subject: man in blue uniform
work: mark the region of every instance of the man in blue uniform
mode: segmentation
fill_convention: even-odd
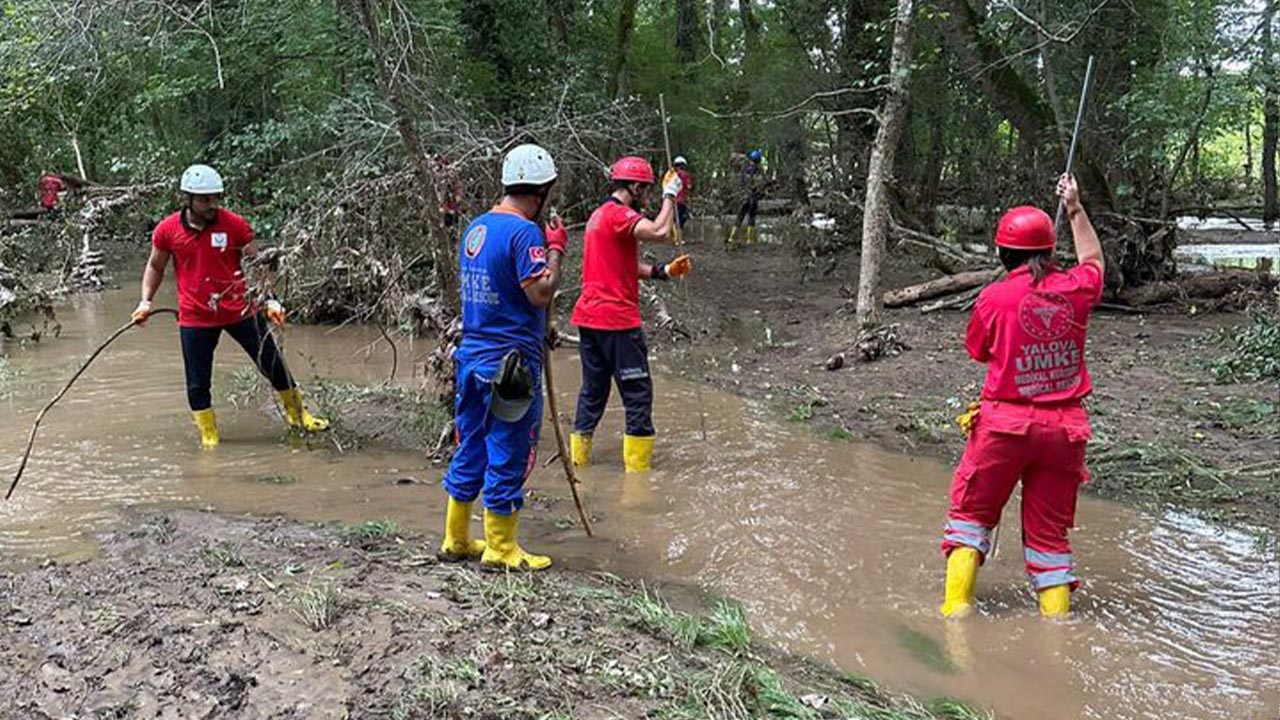
[[[468,225],[459,251],[463,337],[455,355],[456,373],[455,421],[458,447],[442,483],[449,495],[440,559],[453,562],[479,558],[485,567],[538,570],[551,566],[551,558],[524,552],[517,540],[517,515],[523,504],[523,484],[536,463],[536,451],[542,416],[540,376],[547,309],[561,281],[561,263],[567,244],[567,232],[556,217],[543,229],[538,224],[558,172],[549,153],[536,145],[520,145],[505,157],[502,172],[504,196],[498,205]],[[471,540],[469,526],[472,503],[483,494],[485,540]]]

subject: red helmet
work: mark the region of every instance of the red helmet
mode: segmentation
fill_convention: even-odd
[[[1055,247],[1056,238],[1052,220],[1044,211],[1032,206],[1018,206],[1007,211],[999,221],[994,242],[999,247],[1022,250],[1049,250]]]
[[[651,184],[655,182],[655,173],[648,161],[640,157],[634,156],[621,157],[614,163],[610,170],[610,180],[617,181],[631,181]]]

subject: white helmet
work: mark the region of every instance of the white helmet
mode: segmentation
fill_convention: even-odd
[[[202,195],[221,194],[224,190],[222,178],[213,168],[202,164],[190,165],[183,173],[180,182],[180,191],[191,194]]]
[[[557,179],[557,170],[549,152],[535,144],[522,144],[509,152],[504,159],[502,170],[502,182],[503,186],[528,185],[545,185]]]
[[[688,163],[684,156],[676,156],[673,161],[673,165],[687,165]]]

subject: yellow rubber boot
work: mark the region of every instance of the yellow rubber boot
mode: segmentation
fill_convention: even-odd
[[[284,409],[287,422],[290,426],[300,428],[308,432],[319,432],[328,429],[330,424],[328,420],[312,416],[304,405],[301,390],[295,387],[288,390],[278,391],[277,395]]]
[[[1053,619],[1061,619],[1067,617],[1070,611],[1070,585],[1060,585],[1045,589],[1039,592],[1039,600],[1040,610],[1043,617]]]
[[[968,547],[959,547],[952,550],[948,557],[944,601],[939,610],[944,617],[957,619],[969,616],[973,612],[976,578],[980,560],[980,554],[976,549]]]
[[[747,226],[745,230],[745,245],[753,245],[756,241],[756,226]]]
[[[571,459],[574,466],[580,468],[584,468],[589,466],[592,449],[592,436],[574,432],[570,436],[570,449]]]
[[[730,231],[725,241],[726,246],[730,246],[736,241],[737,226],[735,226],[730,229]]]
[[[199,430],[201,437],[202,447],[206,449],[212,449],[217,447],[220,441],[215,412],[212,408],[192,412],[193,419]]]
[[[486,545],[484,540],[470,539],[470,516],[473,504],[460,502],[450,497],[447,504],[443,542],[437,557],[442,562],[456,563],[480,558],[485,551]]]
[[[546,569],[553,563],[550,557],[528,553],[521,548],[517,540],[518,528],[518,513],[513,511],[510,515],[499,515],[486,509],[484,519],[486,545],[481,558],[482,565],[489,569],[507,569],[525,571],[536,571]]]
[[[654,442],[654,436],[644,437],[640,436],[624,435],[623,448],[625,471],[630,473],[648,472],[651,468],[651,461]]]

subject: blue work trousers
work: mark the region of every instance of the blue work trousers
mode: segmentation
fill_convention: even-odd
[[[483,506],[496,514],[508,515],[523,508],[523,484],[536,465],[537,445],[541,428],[543,402],[538,364],[527,364],[536,381],[533,402],[523,418],[516,422],[505,422],[494,417],[489,410],[492,382],[501,358],[497,359],[460,361],[456,363],[455,423],[457,447],[443,481],[444,487],[451,497],[460,502],[473,502],[483,493]]]
[[[622,330],[600,330],[582,327],[580,331],[580,354],[582,369],[582,381],[577,407],[574,429],[578,434],[591,435],[601,419],[608,401],[612,382],[616,382],[624,406],[626,421],[626,434],[638,437],[649,437],[655,434],[652,420],[653,386],[649,370],[646,338],[642,328]]]

